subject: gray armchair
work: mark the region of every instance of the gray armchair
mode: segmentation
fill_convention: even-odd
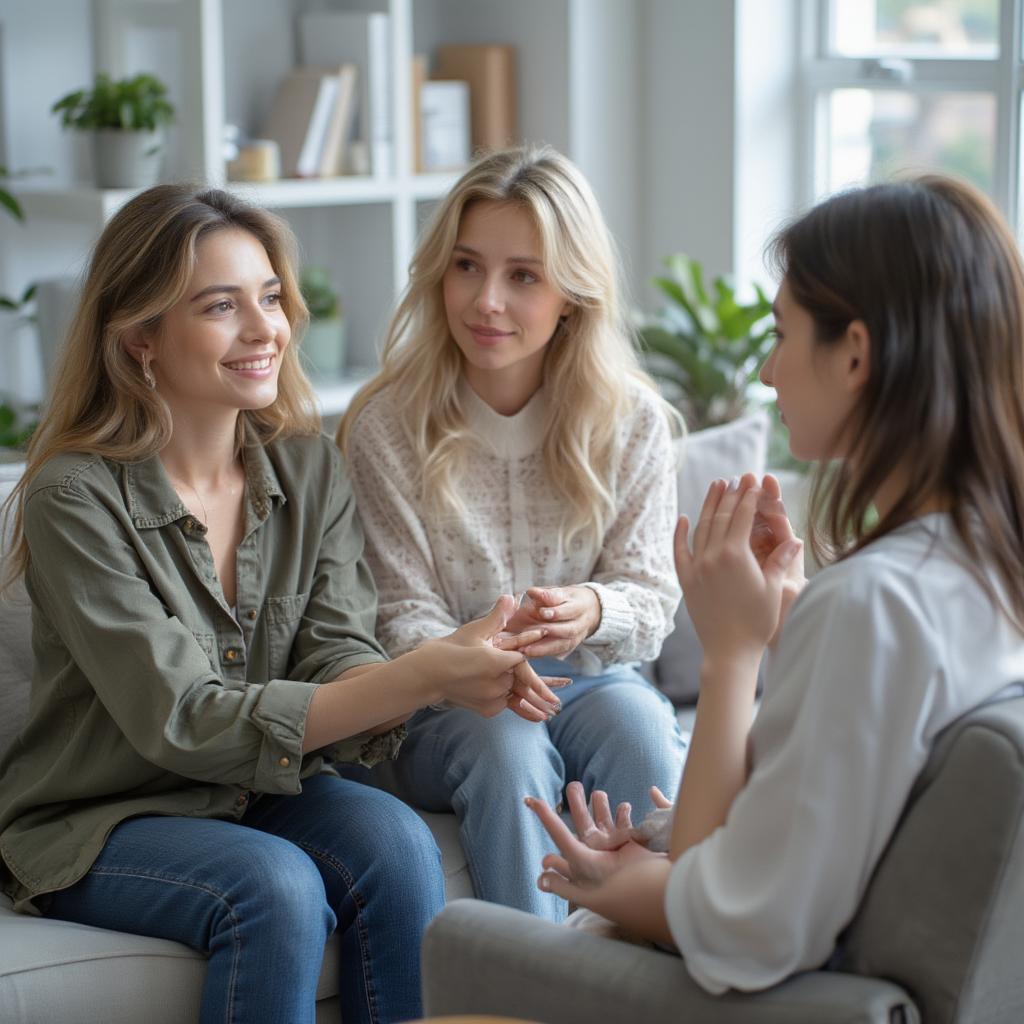
[[[868,1024],[953,1024],[997,1024],[1024,1020],[1024,751],[1024,698],[1016,697],[975,710],[948,728],[941,738],[911,796],[900,823],[870,883],[858,913],[842,938],[834,971],[809,971],[763,993],[709,996],[692,981],[678,957],[552,925],[516,911],[471,900],[450,903],[429,928],[423,950],[425,1007],[429,1015],[468,1013],[502,1014],[554,1024],[669,1024]]]

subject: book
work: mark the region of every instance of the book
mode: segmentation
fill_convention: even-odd
[[[353,64],[342,64],[338,69],[337,76],[338,84],[332,112],[327,127],[319,162],[319,176],[324,177],[333,177],[346,173],[346,155],[348,142],[351,136],[356,111],[357,67]]]
[[[319,174],[321,156],[329,122],[333,114],[339,84],[337,74],[325,73],[324,69],[300,67],[289,73],[279,86],[271,106],[270,112],[261,132],[261,137],[276,140],[280,149],[282,175],[286,177],[313,177]]]
[[[413,145],[412,164],[415,173],[424,171],[423,149],[421,91],[423,84],[428,80],[428,64],[426,55],[418,54],[412,57],[410,81],[411,90],[412,137]]]
[[[429,80],[422,84],[420,92],[422,132],[422,152],[423,170],[430,172],[462,168],[469,162],[471,154],[470,137],[470,89],[467,82],[452,80]]]
[[[433,78],[468,81],[470,88],[471,139],[474,152],[505,148],[518,142],[516,66],[516,52],[514,47],[502,45],[474,45],[448,44],[437,48]]]
[[[312,65],[337,65],[350,63],[356,65],[361,84],[357,121],[353,139],[365,142],[369,152],[371,173],[376,176],[388,176],[392,170],[392,134],[390,99],[390,27],[388,14],[377,12],[321,11],[299,15],[300,52],[304,63]]]

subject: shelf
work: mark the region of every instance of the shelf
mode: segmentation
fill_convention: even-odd
[[[416,175],[405,178],[345,177],[330,179],[292,179],[266,183],[228,182],[223,187],[229,191],[258,205],[276,209],[322,207],[389,202],[404,193],[415,200],[437,199],[445,195],[462,172],[452,172]],[[27,216],[103,223],[140,190],[126,189],[100,189],[86,184],[67,187],[21,185],[11,189],[24,207]]]

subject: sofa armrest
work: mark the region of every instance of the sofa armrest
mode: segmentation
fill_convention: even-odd
[[[608,1024],[697,1024],[917,1024],[920,1016],[902,988],[880,980],[829,972],[810,972],[763,993],[711,996],[695,985],[678,956],[553,925],[522,912],[480,901],[462,899],[449,904],[427,929],[423,947],[424,1008],[428,1015],[483,1014],[505,1015],[553,1024],[591,1024],[599,1020]]]

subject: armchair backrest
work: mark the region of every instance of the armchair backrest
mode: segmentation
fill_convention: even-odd
[[[940,739],[908,803],[903,818],[875,872],[859,912],[845,934],[838,969],[891,980],[908,990],[928,1024],[1024,1021],[1024,697],[1020,696],[978,708],[951,725]]]

